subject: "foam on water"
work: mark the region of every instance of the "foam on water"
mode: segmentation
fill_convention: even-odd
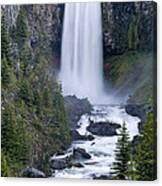
[[[94,135],[95,139],[92,141],[74,141],[71,146],[70,150],[77,147],[85,149],[91,156],[91,159],[83,161],[82,159],[81,163],[85,166],[82,168],[78,168],[74,167],[70,168],[67,168],[63,170],[58,171],[53,175],[57,178],[87,178],[92,179],[92,175],[100,176],[106,174],[107,176],[110,172],[111,167],[115,157],[114,153],[115,147],[116,149],[117,136],[110,137],[98,136]],[[88,115],[88,114],[83,115],[78,123],[80,127],[78,128],[78,132],[83,135],[87,135],[91,133],[86,130],[86,128],[90,123],[89,124],[89,119],[90,119],[96,122],[105,121],[111,121],[115,123],[123,124],[123,122],[125,122],[130,135],[131,140],[132,140],[134,136],[138,134],[138,123],[140,120],[139,118],[128,115],[125,111],[125,109],[119,106],[99,106],[95,105],[93,109],[92,113]]]

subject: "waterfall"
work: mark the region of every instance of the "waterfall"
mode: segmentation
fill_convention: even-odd
[[[92,103],[98,103],[104,91],[103,80],[103,54],[102,47],[103,49],[102,40],[102,28],[101,7],[100,3],[95,3],[66,3],[65,6],[64,19],[62,41],[61,66],[59,77],[62,84],[63,94],[66,95],[75,95],[80,98],[87,97]]]

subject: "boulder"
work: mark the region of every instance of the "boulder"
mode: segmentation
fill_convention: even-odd
[[[88,136],[84,135],[80,135],[78,131],[74,129],[75,130],[71,130],[72,141],[73,140],[86,140],[90,141],[94,140],[94,137],[91,135],[86,135]]]
[[[78,162],[72,162],[69,167],[72,167],[83,168],[84,166],[82,163]]]
[[[45,178],[46,177],[45,173],[39,170],[32,167],[28,167],[24,169],[23,168],[21,175],[23,176],[21,177],[35,178]]]
[[[73,151],[73,158],[77,160],[84,159],[90,159],[91,157],[92,156],[88,154],[85,150],[86,149],[79,148],[75,148]]]
[[[67,166],[68,168],[69,162],[68,158],[55,158],[51,160],[51,165],[52,169],[61,170],[66,168]]]
[[[113,123],[107,122],[97,122],[95,123],[91,122],[89,126],[87,128],[88,131],[95,135],[102,136],[112,136],[117,135],[117,134],[116,130],[121,127],[120,124]]]
[[[129,104],[125,106],[125,108],[126,112],[130,115],[135,116],[140,118],[142,123],[145,121],[145,117],[146,113],[145,109],[143,105],[131,104]]]
[[[92,108],[91,104],[89,103],[88,99],[79,99],[75,96],[68,96],[64,97],[65,110],[67,115],[68,122],[70,126],[71,129],[74,130],[72,129],[77,129],[78,127],[77,123],[82,115],[87,113],[91,113],[90,112]]]

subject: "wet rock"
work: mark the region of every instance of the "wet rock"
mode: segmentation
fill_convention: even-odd
[[[111,180],[113,178],[109,175],[97,175],[93,174],[92,177],[94,180]]]
[[[107,122],[99,122],[95,123],[91,122],[89,126],[87,128],[88,131],[95,135],[102,136],[112,136],[117,135],[117,134],[116,130],[121,127],[119,124]]]
[[[77,160],[82,159],[90,159],[91,157],[91,155],[87,153],[85,149],[79,148],[77,148],[73,150],[73,158]]]
[[[146,113],[144,106],[144,105],[130,104],[129,104],[125,106],[125,109],[127,113],[133,116],[139,117],[140,118],[142,123],[145,121],[145,117]]]
[[[83,168],[84,166],[82,163],[78,162],[73,162],[70,164],[70,168],[71,167]]]
[[[91,135],[86,135],[88,136],[84,135],[80,135],[78,131],[76,130],[71,130],[71,135],[73,140],[86,140],[90,141],[94,140],[94,137]]]
[[[22,171],[22,177],[35,178],[45,178],[46,177],[45,173],[39,170],[32,167],[28,167],[23,170]]]
[[[132,142],[131,140],[132,152],[133,154],[136,153],[136,148],[140,141],[140,137],[141,136],[137,135],[135,137],[134,135]]]
[[[69,162],[68,158],[55,158],[51,160],[51,166],[53,169],[60,170],[65,169],[67,166],[68,168]]]
[[[88,99],[79,99],[75,96],[66,96],[65,98],[64,96],[65,109],[67,116],[68,122],[70,126],[71,129],[73,130],[78,128],[77,122],[78,122],[80,118],[83,114],[90,113],[90,112],[92,108],[91,104],[89,103]]]

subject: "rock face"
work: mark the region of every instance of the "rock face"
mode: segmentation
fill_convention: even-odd
[[[145,2],[106,2],[102,3],[102,18],[103,26],[104,56],[116,55],[121,54],[128,50],[133,50],[150,51],[154,49],[155,44],[154,42],[156,34],[156,3],[151,1]],[[27,15],[27,19],[28,29],[30,35],[29,44],[34,51],[39,42],[46,40],[46,46],[44,43],[42,47],[46,47],[52,48],[53,61],[58,67],[60,64],[61,40],[62,36],[63,22],[64,8],[64,4],[44,4],[40,5],[10,5],[2,6],[3,11],[6,16],[6,21],[11,28],[15,24],[16,18],[20,9],[23,8]],[[40,37],[40,33],[44,34],[44,38]]]
[[[138,123],[138,127],[139,131],[142,131],[144,123],[145,123],[147,113],[155,113],[155,111],[152,106],[145,104],[137,105],[139,104],[127,104],[125,107],[126,112],[131,115],[134,116],[138,117],[142,120]]]
[[[99,122],[97,123],[91,123],[87,128],[88,131],[95,135],[102,136],[112,136],[117,135],[116,129],[120,129],[118,128],[122,127],[118,124],[106,122]]]
[[[125,109],[127,113],[133,116],[139,117],[140,118],[142,123],[146,120],[145,119],[146,112],[143,105],[129,104],[125,106]]]
[[[77,123],[81,116],[86,113],[90,113],[90,112],[92,108],[90,104],[87,99],[79,99],[75,96],[66,96],[64,99],[65,106],[65,110],[67,114],[67,117],[71,130],[73,130],[77,128],[78,128]]]
[[[19,13],[19,12],[21,8],[25,12],[26,18],[27,27],[29,36],[29,39],[28,44],[30,48],[34,53],[37,49],[37,45],[38,47],[41,43],[44,48],[45,51],[50,51],[49,55],[53,57],[50,59],[54,61],[52,62],[57,64],[55,65],[59,65],[60,61],[61,45],[61,41],[63,22],[64,4],[40,4],[36,5],[4,5],[2,6],[3,14],[5,15],[5,19],[7,23],[8,27],[9,30],[13,28],[14,27],[16,23],[16,19]],[[14,43],[11,44],[14,45]],[[15,47],[14,50],[16,50]]]
[[[22,172],[22,177],[35,178],[45,178],[46,176],[43,172],[39,170],[32,167],[29,167],[25,168]]]
[[[104,50],[104,54],[105,56],[122,54],[123,53],[128,50],[134,50],[151,51],[154,47],[154,38],[156,30],[156,3],[154,2],[149,2],[144,2],[106,2],[102,3],[103,25],[103,32]]]

